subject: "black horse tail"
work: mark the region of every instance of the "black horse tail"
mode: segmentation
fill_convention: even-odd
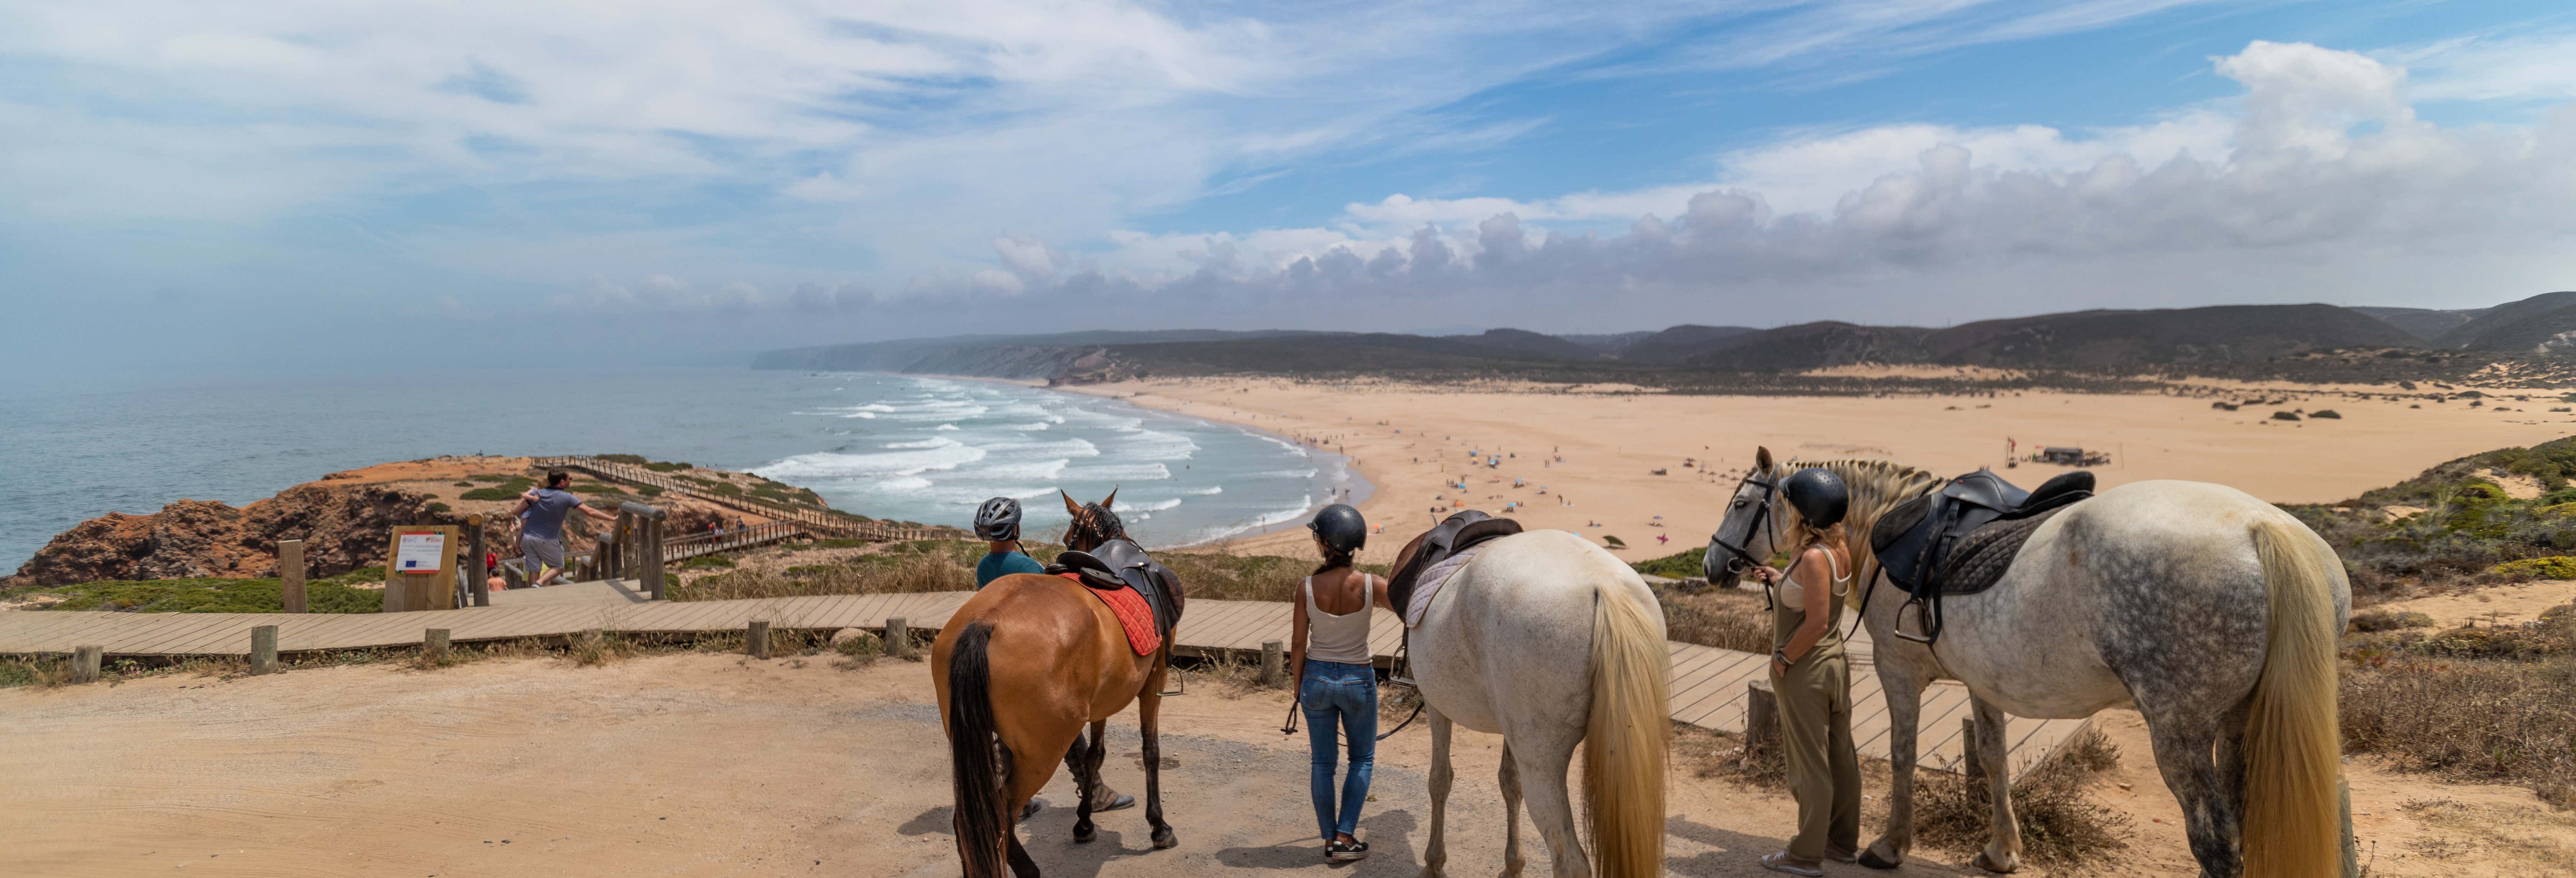
[[[1005,874],[1007,842],[1011,827],[1003,786],[1008,757],[997,742],[997,725],[990,694],[989,643],[993,627],[989,621],[973,621],[962,631],[951,651],[948,670],[949,692],[946,721],[952,759],[954,803],[953,823],[965,878],[1002,878]]]

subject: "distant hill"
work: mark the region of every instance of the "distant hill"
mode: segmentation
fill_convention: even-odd
[[[2576,291],[2561,291],[2542,294],[2496,306],[2434,339],[2433,346],[2452,349],[2507,350],[2528,351],[2539,341],[2531,336],[2529,324],[2553,312],[2576,305]]]
[[[2491,309],[2440,310],[2417,308],[2356,306],[2349,309],[2386,322],[2428,343]]]
[[[1636,340],[1620,355],[1623,360],[1646,363],[1679,363],[1697,355],[1721,348],[1733,342],[1762,331],[1746,327],[1730,326],[1709,326],[1685,324],[1671,327]]]
[[[1638,341],[1657,334],[1650,331],[1635,331],[1626,333],[1604,334],[1562,334],[1557,337],[1586,347],[1611,356],[1624,356]]]
[[[2576,354],[2576,303],[2560,308],[2528,316],[2510,323],[2490,328],[2469,339],[2463,347],[2470,350],[2519,353]]]
[[[1911,363],[1926,362],[1921,340],[1934,330],[1917,327],[1864,326],[1836,321],[1822,321],[1753,332],[1729,338],[1725,344],[1687,358],[1686,364],[1701,368],[1753,371],[1800,371],[1866,362],[1885,363]]]
[[[1227,331],[1196,330],[1111,331],[1107,330],[1020,336],[976,335],[820,346],[767,351],[756,356],[751,368],[944,374],[1016,378],[1045,378],[1090,350],[1103,345],[1262,339],[1322,333],[1288,330]]]
[[[1976,322],[1940,330],[1922,339],[1930,361],[1958,365],[2099,368],[2157,364],[2256,361],[2323,348],[2366,347],[2422,347],[2420,339],[2390,324],[2347,308],[2321,304],[2247,305],[2161,310],[2098,310]]]
[[[1515,355],[1555,357],[1569,359],[1595,359],[1604,355],[1601,351],[1570,339],[1511,328],[1498,328],[1473,336],[1446,336],[1443,340],[1459,341]]]

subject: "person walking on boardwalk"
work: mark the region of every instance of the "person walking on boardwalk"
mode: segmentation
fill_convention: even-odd
[[[1777,697],[1789,785],[1798,804],[1798,831],[1784,850],[1760,858],[1765,868],[1797,875],[1820,876],[1822,859],[1848,863],[1857,861],[1861,783],[1852,734],[1849,672],[1838,621],[1852,582],[1852,561],[1842,521],[1849,504],[1848,488],[1834,472],[1808,467],[1788,477],[1781,489],[1797,513],[1794,544],[1799,548],[1786,573],[1764,565],[1752,573],[1775,593],[1773,601],[1774,650],[1769,676]]]
[[[985,501],[979,508],[974,525],[975,534],[988,542],[988,554],[976,563],[975,582],[978,590],[1000,576],[1015,574],[1043,574],[1043,566],[1024,551],[1019,541],[1022,510],[1017,500],[1006,497],[997,497]]]
[[[1292,678],[1298,681],[1298,707],[1307,722],[1311,754],[1310,790],[1327,860],[1355,860],[1367,857],[1369,846],[1354,835],[1371,784],[1378,709],[1377,682],[1368,644],[1372,606],[1391,609],[1385,580],[1355,570],[1353,556],[1365,543],[1368,528],[1360,512],[1346,504],[1333,504],[1318,512],[1308,526],[1324,560],[1301,584],[1292,617]],[[1338,753],[1336,733],[1347,742],[1348,770],[1336,803],[1334,778]]]
[[[617,516],[587,506],[581,498],[566,490],[571,476],[566,469],[558,467],[547,470],[544,486],[523,493],[512,514],[519,523],[523,567],[531,586],[543,585],[564,573],[565,547],[563,529],[566,518],[574,509],[599,521],[614,522]]]

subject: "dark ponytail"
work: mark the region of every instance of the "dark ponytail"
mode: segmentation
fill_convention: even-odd
[[[1324,558],[1322,563],[1310,573],[1310,576],[1319,575],[1341,568],[1348,568],[1354,566],[1354,558],[1353,553],[1336,549],[1327,545],[1324,549]]]

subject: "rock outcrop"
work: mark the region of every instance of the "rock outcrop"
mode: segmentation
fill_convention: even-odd
[[[304,539],[308,576],[324,577],[385,563],[389,529],[397,525],[462,524],[463,515],[433,506],[433,496],[382,485],[323,482],[301,485],[241,508],[213,501],[179,500],[148,516],[114,513],[84,522],[54,538],[7,580],[10,586],[52,586],[100,580],[133,580],[188,577],[266,577],[278,575],[276,553],[279,540]],[[505,529],[487,524],[487,539],[497,540]]]

